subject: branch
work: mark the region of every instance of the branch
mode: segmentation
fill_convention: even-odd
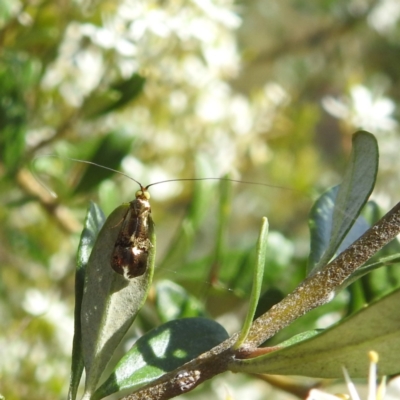
[[[323,269],[310,276],[298,286],[295,290],[279,303],[274,306],[266,313],[254,322],[244,346],[236,352],[231,348],[237,339],[238,333],[216,347],[174,371],[165,375],[150,385],[124,398],[124,400],[164,400],[169,399],[189,391],[208,379],[218,374],[228,370],[228,366],[234,357],[248,357],[261,344],[302,315],[315,308],[330,301],[349,276],[353,273],[379,250],[397,236],[400,232],[400,202],[395,207],[347,249]]]

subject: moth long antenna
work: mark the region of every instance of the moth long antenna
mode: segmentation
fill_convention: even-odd
[[[153,183],[147,186],[146,185],[146,189],[154,185],[166,183],[170,182],[183,181],[200,181],[211,180],[226,181],[240,183],[245,184],[249,184],[276,188],[283,189],[293,191],[293,189],[287,187],[275,185],[266,184],[261,182],[247,181],[237,180],[229,178],[204,177],[206,178],[182,178],[166,180]]]
[[[94,162],[68,157],[61,157],[57,155],[48,154],[46,155],[41,155],[34,158],[32,162],[33,163],[38,159],[44,157],[51,157],[58,158],[71,161],[79,162],[92,165],[111,171],[122,175],[137,183],[140,187],[140,188],[144,188],[143,187],[140,182],[136,180],[127,174],[126,174],[122,172],[102,165]],[[46,189],[50,191],[50,193],[54,193],[48,188],[39,180],[39,181]],[[36,178],[37,178],[37,174],[34,174]]]
[[[73,158],[68,157],[64,157],[53,154],[46,154],[44,155],[36,156],[32,161],[32,167],[39,158],[46,157],[51,157],[73,161],[84,163],[92,165],[117,173],[126,177],[138,184],[142,190],[146,190],[150,187],[155,185],[160,184],[171,182],[184,181],[200,181],[213,180],[234,182],[238,183],[262,186],[281,189],[303,193],[302,191],[295,189],[277,185],[272,185],[260,182],[252,181],[244,181],[228,178],[209,177],[201,178],[186,178],[170,179],[157,182],[150,184],[145,187],[143,187],[141,183],[130,176],[120,171],[89,161]],[[39,177],[33,169],[34,168],[30,168],[32,174],[42,187],[44,187],[54,198],[58,197],[56,193],[49,188]],[[339,210],[343,215],[347,215],[344,211],[339,208],[338,209],[335,205],[335,209]]]
[[[153,183],[149,185],[144,188],[141,183],[130,176],[120,171],[102,165],[91,161],[84,160],[68,157],[61,157],[57,155],[48,154],[35,157],[32,163],[33,163],[38,159],[42,157],[52,157],[74,161],[92,165],[114,172],[122,175],[137,183],[142,189],[147,189],[152,186],[156,185],[170,182],[185,181],[200,181],[213,180],[234,182],[238,183],[256,185],[276,188],[288,190],[294,190],[283,186],[266,184],[261,182],[248,181],[244,181],[227,178],[216,177],[194,178],[182,178],[165,180]],[[57,197],[57,195],[43,183],[33,171],[32,171],[35,177],[40,183],[44,187],[55,197]]]
[[[53,198],[57,198],[58,196],[55,192],[48,187],[40,178],[36,172],[35,173],[34,165],[39,158],[46,156],[53,156],[54,158],[54,155],[45,155],[43,156],[38,156],[34,157],[31,163],[30,170],[31,173],[35,179]]]
[[[117,170],[98,164],[94,162],[83,160],[66,157],[68,160],[80,162],[93,165],[110,171],[120,174],[134,181],[135,182],[142,188],[142,187],[141,183],[130,176],[129,175]]]

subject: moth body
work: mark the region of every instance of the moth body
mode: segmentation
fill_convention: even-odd
[[[151,212],[151,208],[149,200],[150,196],[146,188],[141,187],[141,190],[136,192],[136,198],[130,202],[129,208],[123,219],[121,228],[118,234],[111,257],[111,267],[118,273],[122,275],[127,279],[131,279],[142,275],[147,271],[149,252],[152,246],[149,236],[149,225],[152,224]]]

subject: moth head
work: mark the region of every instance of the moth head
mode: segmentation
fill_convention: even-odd
[[[138,199],[149,200],[150,198],[150,194],[147,190],[147,188],[142,188],[135,193],[135,197]]]

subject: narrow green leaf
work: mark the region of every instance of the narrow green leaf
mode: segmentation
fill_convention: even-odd
[[[98,234],[105,221],[105,217],[102,211],[96,204],[91,202],[89,206],[79,244],[77,256],[77,266],[75,280],[75,300],[74,323],[74,332],[71,371],[70,384],[68,396],[68,400],[75,400],[84,365],[82,349],[81,320],[81,309],[84,287],[84,283],[87,264],[89,260],[90,255]]]
[[[276,347],[283,348],[295,345],[296,344],[304,341],[311,338],[324,331],[321,329],[313,329],[315,330],[311,330],[303,332],[292,337],[288,339],[276,346]]]
[[[120,360],[113,373],[96,392],[91,400],[97,400],[123,389],[135,390],[155,380],[164,374],[178,368],[203,353],[209,350],[228,338],[228,334],[222,326],[215,321],[204,318],[188,318],[169,322],[152,330],[140,338],[124,357]]]
[[[212,204],[213,196],[210,196],[210,191],[215,187],[214,182],[210,181],[198,181],[194,183],[194,187],[193,200],[190,207],[188,215],[186,219],[191,225],[193,230],[196,231],[197,227],[204,221],[204,215],[209,209],[210,204]],[[209,160],[203,157],[199,156],[195,159],[196,163],[196,176],[201,177],[210,176]]]
[[[226,259],[227,251],[225,244],[227,232],[227,225],[231,212],[231,205],[232,185],[230,181],[226,180],[221,180],[219,183],[219,193],[214,197],[218,204],[218,208],[216,222],[216,236],[214,242],[214,247],[213,254],[210,258],[205,270],[207,274],[207,280],[210,282],[216,282],[220,281],[222,272],[223,272]],[[233,264],[227,264],[231,267]],[[223,178],[229,179],[227,176]],[[211,289],[210,286],[207,291]],[[209,196],[211,198],[210,193]]]
[[[155,288],[156,292],[156,306],[158,314],[162,322],[166,322],[180,318],[199,317],[205,316],[204,308],[201,302],[196,297],[192,296],[182,287],[168,280],[162,280],[157,283]]]
[[[155,244],[154,225],[150,217],[149,223],[150,239],[153,245],[149,257],[149,266],[144,274],[128,281],[121,275],[114,272],[110,265],[111,254],[123,219],[126,214],[129,203],[119,207],[108,217],[96,241],[89,260],[85,282],[85,289],[82,304],[82,344],[86,374],[85,398],[89,398],[95,389],[98,381],[113,353],[134,320],[138,312],[145,301],[151,282],[154,268]]]
[[[253,321],[257,306],[260,296],[263,278],[266,256],[268,230],[269,226],[267,217],[263,217],[262,224],[257,244],[257,261],[254,269],[252,290],[249,303],[249,307],[244,324],[237,340],[232,348],[237,349],[245,342]]]
[[[213,261],[211,263],[211,268],[209,274],[210,280],[213,281],[218,280],[219,275],[221,266],[223,262],[223,257],[226,251],[225,246],[227,230],[227,225],[231,212],[231,207],[232,185],[229,181],[222,180],[219,184],[218,218],[217,233],[215,242],[214,257]]]
[[[256,358],[244,360],[234,360],[229,369],[235,372],[262,373],[289,375],[299,375],[324,378],[342,378],[342,366],[345,366],[351,377],[367,377],[368,371],[368,362],[367,353],[372,350],[376,351],[379,355],[379,374],[384,375],[390,375],[400,372],[400,363],[398,355],[400,351],[400,323],[399,314],[400,289],[369,305],[357,313],[313,338],[303,341],[297,344]]]
[[[214,189],[212,182],[202,181],[195,181],[194,186],[193,198],[186,216],[182,222],[182,228],[177,231],[171,241],[174,245],[170,247],[168,252],[162,262],[158,267],[160,271],[164,268],[179,268],[180,265],[184,265],[182,258],[187,255],[188,250],[193,243],[197,229],[204,220],[204,217],[208,210],[213,199]],[[209,175],[209,163],[201,157],[196,157],[196,175],[202,177]]]
[[[332,227],[328,245],[322,256],[320,249],[314,249],[312,260],[310,258],[309,269],[315,271],[324,267],[332,258],[337,251],[340,245],[354,223],[366,202],[372,191],[375,183],[378,166],[379,156],[377,142],[373,135],[364,131],[360,131],[353,135],[353,147],[349,163],[344,175],[343,181],[336,196]],[[316,253],[321,257],[317,262]],[[313,233],[313,227],[310,232]]]
[[[400,233],[400,201],[363,235],[347,249],[339,255],[323,269],[307,277],[294,291],[256,320],[254,322],[245,343],[250,347],[257,347],[295,320],[309,311],[332,300],[335,294],[352,274],[384,246],[394,239]]]
[[[391,266],[391,264],[396,264],[400,262],[400,254],[398,253],[391,256],[383,257],[378,259],[374,262],[370,264],[365,265],[356,270],[345,282],[342,286],[343,288],[348,286],[362,277],[368,274],[373,271],[383,267]],[[393,286],[397,286],[397,280],[394,282],[387,282],[387,285],[393,289]],[[382,280],[380,283],[383,284]],[[391,281],[391,279],[388,280]]]

